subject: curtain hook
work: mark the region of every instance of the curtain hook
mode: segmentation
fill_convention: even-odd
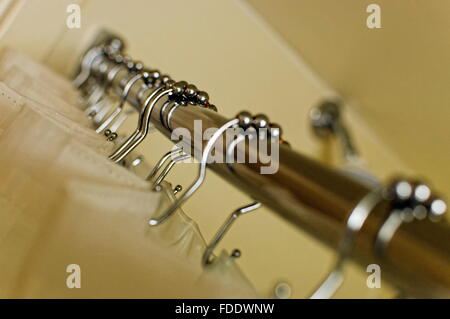
[[[126,64],[127,68],[131,74],[130,78],[128,80],[125,85],[123,90],[121,93],[120,101],[118,105],[114,111],[100,124],[96,130],[97,134],[103,132],[122,112],[124,108],[125,103],[131,89],[136,82],[143,78],[143,71],[142,73],[143,65],[141,62],[134,62],[130,60]]]
[[[160,175],[156,178],[154,184],[153,184],[156,189],[160,186],[161,183],[165,178],[173,167],[174,165],[187,159],[191,157],[190,156],[189,154],[183,154],[176,156],[177,157],[171,159],[169,163],[163,170]]]
[[[180,82],[176,82],[172,80],[168,80],[163,86],[156,88],[147,98],[142,109],[139,117],[138,126],[134,133],[112,154],[108,157],[115,162],[119,162],[135,148],[141,143],[143,139],[147,136],[151,119],[151,115],[155,105],[161,98],[167,95],[181,91],[184,91],[184,81]]]
[[[79,89],[86,84],[89,79],[91,74],[92,67],[96,59],[102,56],[105,56],[108,51],[112,49],[110,46],[106,45],[101,46],[97,46],[92,48],[86,52],[82,59],[81,64],[81,68],[80,72],[73,81],[74,86]]]
[[[344,157],[349,163],[356,163],[360,161],[359,153],[354,144],[353,139],[347,127],[342,119],[341,112],[342,107],[340,101],[326,100],[312,109],[310,112],[310,122],[316,136],[323,139],[329,136],[336,136],[339,140],[341,144]]]
[[[114,80],[117,75],[122,69],[125,60],[126,61],[130,59],[118,53],[113,53],[106,56],[108,59],[115,64],[106,74],[106,78],[103,80],[102,85],[98,86],[91,94],[87,99],[86,103],[87,105],[85,112],[88,116],[92,117],[96,115],[102,109],[102,105],[108,89]]]
[[[373,209],[383,200],[383,193],[384,187],[379,187],[370,191],[365,195],[362,198],[353,209],[347,220],[345,228],[338,247],[338,258],[331,270],[325,278],[310,296],[310,299],[327,299],[333,296],[340,287],[344,281],[343,268],[345,262],[350,256],[355,243],[356,238]]]
[[[198,175],[196,179],[191,185],[188,190],[184,192],[180,198],[175,201],[160,217],[149,219],[149,226],[154,226],[158,225],[162,223],[170,217],[177,209],[181,207],[183,203],[187,201],[198,189],[203,183],[206,175],[206,167],[209,156],[212,149],[215,144],[222,135],[227,129],[232,127],[239,123],[239,120],[236,118],[231,120],[226,123],[214,133],[207,143],[203,152],[199,168]]]
[[[424,220],[427,218],[432,222],[440,222],[447,210],[447,204],[440,198],[433,194],[429,186],[422,182],[416,181],[409,181],[405,179],[399,179],[393,181],[386,190],[387,196],[391,198],[391,212],[378,231],[375,241],[374,247],[376,255],[380,258],[383,258],[391,240],[400,226],[405,223],[409,223],[415,220]]]
[[[156,174],[160,168],[164,165],[165,162],[173,156],[174,156],[182,152],[182,148],[176,148],[172,150],[163,155],[162,157],[153,168],[149,174],[146,178],[147,181],[153,179]]]
[[[322,299],[332,297],[344,282],[343,267],[345,263],[350,256],[355,243],[356,238],[373,209],[383,200],[390,200],[390,212],[389,216],[380,228],[377,235],[374,246],[375,253],[380,257],[382,257],[391,239],[402,223],[406,222],[410,222],[416,219],[424,219],[428,216],[431,221],[438,221],[446,210],[446,203],[439,198],[432,196],[430,188],[422,183],[413,183],[400,178],[399,180],[394,180],[387,186],[378,187],[373,189],[363,197],[353,209],[348,218],[344,232],[338,247],[338,258],[330,272],[310,297],[312,299]]]
[[[235,171],[233,166],[234,160],[234,150],[238,144],[245,140],[246,136],[249,136],[249,139],[258,138],[259,129],[270,129],[269,134],[264,135],[264,138],[277,139],[281,139],[281,128],[276,124],[270,123],[265,115],[260,114],[253,117],[248,111],[242,111],[237,116],[239,123],[238,127],[242,130],[245,130],[251,127],[256,128],[248,135],[241,131],[237,137],[229,143],[226,149],[226,162],[229,169],[233,172]],[[253,202],[234,211],[231,214],[222,225],[208,245],[203,255],[202,262],[203,266],[207,266],[213,262],[211,258],[214,250],[229,230],[238,217],[246,213],[256,210],[263,205],[259,202]],[[230,256],[235,257],[239,257],[241,254],[239,250],[235,249]]]
[[[263,205],[259,202],[254,202],[250,204],[239,208],[232,213],[222,225],[217,232],[206,248],[202,258],[202,265],[207,266],[213,262],[212,257],[214,250],[230,229],[233,224],[238,217],[246,213],[248,213],[257,209]],[[240,251],[234,250],[231,256],[236,257],[240,256]]]

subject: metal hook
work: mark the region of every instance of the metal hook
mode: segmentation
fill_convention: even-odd
[[[250,204],[242,207],[238,209],[233,212],[219,229],[211,241],[208,245],[203,255],[202,260],[202,264],[205,266],[210,264],[213,262],[211,258],[214,250],[226,234],[230,229],[233,224],[238,217],[244,214],[255,210],[263,205],[258,202],[254,202]]]
[[[131,89],[135,83],[144,77],[143,72],[138,72],[138,73],[130,77],[123,89],[120,100],[119,104],[112,114],[102,123],[99,126],[96,130],[97,133],[100,133],[107,128],[110,123],[114,121],[115,118],[121,114],[124,108],[124,105]],[[130,71],[134,71],[134,74],[137,70],[136,65],[143,65],[140,63],[134,63],[131,67],[129,67]]]
[[[160,119],[163,126],[169,130],[172,130],[170,123],[172,117],[177,108],[181,106],[185,106],[187,104],[186,101],[182,101],[170,100],[163,105],[160,111]],[[164,114],[167,113],[166,117]]]
[[[419,182],[412,182],[405,180],[399,180],[393,182],[386,192],[392,199],[392,210],[388,217],[378,231],[375,241],[374,248],[376,254],[379,258],[383,258],[389,246],[391,240],[401,225],[405,223],[409,223],[415,220],[423,220],[427,218],[432,222],[440,222],[447,210],[447,205],[444,200],[434,195],[429,187],[425,183]]]
[[[186,105],[185,102],[176,102],[175,104],[171,106],[170,110],[169,110],[166,118],[164,124],[167,129],[172,130],[172,128],[170,124],[174,113],[175,113],[176,109],[182,106],[184,106]]]
[[[111,107],[111,105],[104,102],[106,95],[107,91],[110,87],[115,79],[118,73],[123,70],[123,65],[129,69],[133,69],[135,65],[129,57],[120,54],[116,52],[111,52],[110,49],[107,55],[108,59],[116,65],[109,70],[106,74],[106,79],[102,80],[102,85],[97,87],[90,95],[87,100],[86,104],[91,106],[87,107],[85,111],[88,115],[92,116],[93,114],[96,115],[95,121],[96,123],[101,122],[108,112]],[[107,69],[107,64],[103,67]]]
[[[171,88],[161,87],[154,90],[146,100],[142,111],[139,118],[138,126],[134,133],[112,154],[108,157],[115,162],[119,162],[135,148],[146,136],[149,130],[149,126],[151,118],[151,114],[155,105],[159,99],[166,95],[170,94],[174,90]]]
[[[338,102],[326,100],[310,111],[310,119],[313,130],[316,135],[321,138],[325,138],[331,135],[337,136],[341,142],[344,156],[347,161],[352,162],[357,162],[359,158],[358,151],[354,145],[353,140],[347,128],[342,121],[341,114],[341,106]]]
[[[217,141],[227,129],[239,123],[239,119],[233,119],[226,123],[214,133],[208,142],[203,152],[201,160],[198,174],[197,178],[187,191],[164,212],[161,216],[157,218],[153,218],[149,220],[149,225],[154,226],[158,225],[162,223],[168,218],[188,199],[193,195],[202,184],[205,178],[206,174],[206,167],[208,158],[213,147]]]
[[[175,195],[183,189],[181,185],[176,185],[173,190],[173,195]]]
[[[384,199],[389,199],[393,209],[390,215],[381,227],[378,232],[374,247],[375,253],[381,258],[393,235],[403,222],[407,222],[416,219],[423,219],[428,216],[433,222],[439,220],[446,210],[446,205],[440,198],[432,198],[430,189],[424,183],[418,183],[415,188],[414,185],[404,180],[392,182],[388,187],[384,186],[375,188],[364,196],[352,211],[348,218],[343,236],[339,245],[338,258],[332,270],[316,291],[311,295],[310,299],[316,299],[331,298],[342,284],[344,279],[343,271],[343,267],[345,263],[350,256],[355,243],[356,238],[373,209]],[[425,208],[425,214],[414,214],[414,208]],[[403,214],[405,208],[409,208],[410,214]]]
[[[106,78],[103,84],[96,89],[88,98],[86,102],[88,106],[85,110],[85,113],[90,116],[96,115],[102,108],[101,106],[103,102],[106,95],[105,94],[108,88],[119,72],[122,68],[120,61],[119,64],[115,66],[107,72]]]
[[[141,155],[138,156],[130,163],[130,167],[136,168],[137,167],[143,163],[144,161],[144,157]]]
[[[110,127],[110,128],[105,130],[104,134],[107,136],[112,133],[118,131],[120,127],[124,122],[133,112],[133,110],[128,110],[121,114],[117,119]],[[153,126],[149,128],[149,132],[156,130],[157,129]]]
[[[342,109],[340,102],[326,100],[311,110],[310,115],[310,121],[314,132],[319,138],[324,139],[333,136],[337,138],[340,143],[344,159],[346,164],[342,169],[343,173],[365,184],[370,188],[377,188],[381,183],[377,177],[366,170],[363,159],[360,156],[353,142],[353,139],[347,127],[341,117]]]
[[[177,148],[175,149],[170,151],[163,155],[163,156],[157,163],[153,168],[149,174],[146,179],[147,181],[152,179],[167,160],[173,156],[178,154],[182,152],[182,148]]]
[[[383,195],[384,187],[380,187],[371,191],[364,196],[354,208],[347,219],[346,227],[338,248],[338,257],[332,269],[320,285],[313,293],[310,297],[310,299],[327,299],[333,296],[340,287],[344,281],[343,268],[344,264],[350,256],[355,243],[356,236],[359,233],[368,217],[372,211],[383,199]]]
[[[234,211],[221,226],[211,241],[208,245],[204,253],[202,259],[202,263],[204,267],[212,263],[211,257],[214,250],[229,230],[237,218],[243,214],[253,211],[262,206],[261,202],[253,202]],[[226,149],[226,162],[229,169],[234,172],[233,164],[234,160],[234,150],[239,143],[245,140],[246,135],[240,133],[236,138],[229,143]],[[253,131],[249,138],[257,137],[257,132]],[[236,252],[238,250],[233,250],[232,257],[240,256],[240,252],[237,256]],[[240,115],[244,114],[245,115],[249,116],[251,115],[241,112]]]
[[[164,113],[165,113],[167,108],[170,108],[170,105],[172,105],[176,103],[176,101],[170,99],[166,101],[160,109],[160,122],[164,125],[162,126],[167,127],[166,123],[165,122]]]
[[[81,64],[81,70],[80,72],[73,81],[74,86],[79,89],[80,88],[86,83],[89,78],[91,74],[91,69],[94,62],[97,58],[104,54],[104,48],[100,47],[94,47],[87,52],[83,58]]]
[[[108,157],[115,162],[119,162],[143,141],[148,134],[151,121],[151,114],[157,102],[165,96],[175,94],[179,95],[183,93],[188,84],[183,81],[176,82],[168,78],[162,87],[158,87],[149,95],[145,101],[139,117],[138,126],[134,133],[112,154]]]
[[[244,141],[246,136],[247,135],[241,134],[239,134],[235,139],[231,141],[226,150],[226,163],[229,169],[234,172],[234,165],[233,167],[234,159],[234,150],[240,142]],[[253,131],[251,135],[248,135],[249,139],[256,138],[257,138],[257,134],[256,130],[254,131]]]
[[[141,111],[138,122],[138,126],[136,130],[129,136],[126,141],[116,149],[109,157],[112,161],[118,162],[117,157],[121,155],[126,149],[136,138],[140,132],[140,128],[142,124],[142,121],[144,114],[143,114],[147,108],[148,105],[151,101],[157,94],[163,90],[163,88],[156,88],[147,98]]]
[[[98,124],[101,123],[104,118],[110,111],[112,109],[116,99],[106,96],[96,103],[97,104],[94,108],[96,110],[92,112],[89,117],[93,119],[94,124]]]
[[[190,156],[189,154],[182,154],[170,160],[169,164],[166,166],[159,176],[155,179],[154,186],[154,187],[158,187],[168,174],[175,164],[177,164],[177,163],[187,159],[191,157]]]

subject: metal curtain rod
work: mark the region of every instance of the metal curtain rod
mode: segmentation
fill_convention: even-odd
[[[267,164],[234,163],[235,173],[230,173],[226,163],[213,163],[208,165],[215,173],[270,209],[332,248],[337,249],[350,213],[371,190],[368,187],[336,169],[328,167],[299,153],[284,145],[280,145],[279,168],[277,173],[264,175],[260,174],[260,167]],[[365,269],[370,264],[379,264],[382,270],[382,277],[395,285],[408,296],[417,297],[450,297],[450,228],[446,221],[433,222],[428,219],[401,224],[395,232],[383,257],[377,255],[374,248],[377,235],[381,227],[391,212],[391,201],[383,197],[371,212],[356,238],[351,258]],[[194,137],[194,120],[202,120],[203,130],[220,127],[230,119],[203,107],[189,105],[189,107],[178,107],[171,118],[171,129],[187,128]],[[127,97],[127,102],[139,111],[148,94],[144,82],[140,82],[133,86]],[[95,81],[104,81],[106,73],[117,65],[102,56],[100,62],[92,67],[91,73]],[[116,75],[110,86],[111,91],[121,94],[130,76],[128,71],[124,66]],[[158,103],[152,113],[152,122],[161,133],[170,138],[171,132],[161,123],[159,115],[162,103]],[[294,253],[302,254],[300,247]]]

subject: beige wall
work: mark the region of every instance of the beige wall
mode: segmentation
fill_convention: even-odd
[[[347,100],[353,101],[354,108],[387,146],[412,168],[416,174],[427,179],[446,196],[450,198],[450,127],[448,123],[450,116],[448,84],[450,80],[450,44],[448,37],[450,30],[450,2],[446,0],[341,0],[337,1],[323,0],[279,0],[275,6],[273,0],[248,0],[252,5],[315,70]],[[366,25],[366,7],[373,2],[381,7],[381,29],[368,29]]]
[[[1,46],[15,46],[63,73],[70,74],[77,56],[96,26],[106,26],[120,33],[128,42],[130,55],[143,61],[150,66],[157,67],[178,79],[186,79],[209,92],[212,101],[225,116],[232,116],[242,109],[268,114],[273,121],[282,124],[286,137],[295,148],[319,160],[338,165],[337,156],[327,157],[327,149],[310,134],[307,118],[308,110],[324,96],[334,93],[304,62],[297,51],[292,49],[246,2],[225,0],[216,1],[198,0],[189,1],[105,0],[82,0],[82,29],[70,30],[65,27],[65,6],[75,1],[46,0],[42,1],[27,1],[13,22],[7,25],[1,19],[0,27],[5,26]],[[334,256],[330,251],[268,210],[262,209],[239,220],[221,246],[227,249],[240,248],[243,254],[239,264],[264,297],[268,296],[274,284],[280,279],[292,284],[294,297],[305,297],[330,267]],[[346,108],[346,119],[355,135],[356,142],[366,160],[368,168],[383,179],[395,172],[409,172],[413,161],[388,143],[381,132],[393,123],[387,120],[376,129],[367,124],[372,119],[352,105]],[[206,239],[210,239],[227,214],[250,199],[210,173],[205,186],[185,206],[186,212],[198,221]],[[379,290],[366,288],[366,273],[352,268],[348,279],[337,297],[369,297],[392,296],[393,292],[387,288]],[[155,162],[168,148],[170,143],[153,134],[140,148],[150,162]],[[196,167],[192,165],[179,165],[168,178],[174,183],[188,185],[194,176]],[[317,19],[324,19],[327,10],[320,11],[313,1],[303,1],[305,8],[316,9]],[[261,1],[261,10],[267,13],[271,7],[269,3]],[[299,18],[313,24],[316,18],[306,19],[299,14]],[[351,65],[348,72],[358,72]],[[279,9],[279,1],[271,6]],[[336,1],[328,0],[330,5]]]

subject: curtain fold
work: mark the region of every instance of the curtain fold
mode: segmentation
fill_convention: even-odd
[[[164,182],[160,191],[152,191],[151,183],[107,159],[115,144],[93,131],[91,121],[76,104],[79,97],[68,81],[23,55],[7,49],[0,58],[0,298],[251,298],[257,296],[251,284],[227,253],[223,252],[211,267],[204,268],[200,262],[206,245],[197,224],[180,210],[167,222],[157,227],[148,227],[148,219],[158,215],[175,200],[170,183]],[[70,264],[79,264],[81,271],[81,288],[68,288],[66,281],[70,274],[66,270]]]

